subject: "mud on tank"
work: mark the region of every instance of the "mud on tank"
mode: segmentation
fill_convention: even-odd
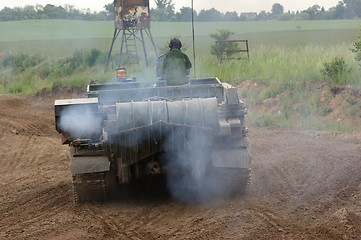
[[[188,186],[176,189],[181,182],[168,183],[173,190],[172,195],[177,198],[184,190],[195,198],[219,197],[246,193],[249,186],[251,167],[251,157],[244,117],[247,113],[246,105],[239,100],[236,88],[215,78],[204,78],[202,79],[190,79],[189,84],[178,86],[165,86],[161,84],[154,87],[142,87],[133,79],[111,84],[89,84],[87,90],[88,98],[56,100],[54,105],[55,111],[56,130],[60,133],[63,144],[69,144],[70,152],[70,169],[73,177],[74,202],[83,202],[105,200],[108,194],[115,186],[150,179],[154,176],[162,175],[169,179],[187,182]]]

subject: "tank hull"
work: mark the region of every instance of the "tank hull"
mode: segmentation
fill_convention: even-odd
[[[239,100],[236,89],[228,84],[222,83],[216,78],[190,80],[191,84],[174,87],[159,87],[143,88],[133,84],[128,86],[122,85],[110,87],[106,85],[88,85],[88,99],[55,100],[56,129],[62,135],[63,143],[69,144],[70,150],[70,169],[73,176],[74,194],[74,201],[81,202],[104,199],[108,191],[118,184],[126,184],[149,178],[154,175],[164,175],[169,179],[180,179],[184,182],[188,182],[193,196],[206,188],[203,183],[213,181],[215,186],[229,189],[229,192],[242,194],[246,192],[249,186],[252,158],[250,154],[246,128],[244,124],[244,116],[248,113],[245,104]],[[212,190],[210,194],[217,194]]]

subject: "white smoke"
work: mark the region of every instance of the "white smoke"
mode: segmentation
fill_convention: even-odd
[[[74,138],[90,138],[100,132],[100,126],[101,120],[100,116],[92,111],[91,107],[85,106],[72,106],[67,108],[62,112],[60,120],[59,125],[63,132],[70,134]]]
[[[167,162],[165,166],[165,170],[167,173],[167,185],[172,197],[182,202],[194,204],[194,203],[211,204],[229,196],[233,189],[231,187],[227,182],[222,180],[222,172],[212,166],[211,156],[212,152],[212,140],[209,136],[209,134],[191,134],[191,136],[187,136],[184,149],[181,154],[169,156],[167,158]],[[183,145],[183,142],[179,140],[177,144]]]

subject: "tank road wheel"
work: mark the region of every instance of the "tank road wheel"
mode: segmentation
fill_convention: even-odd
[[[96,201],[106,201],[106,180],[105,182],[106,173],[102,172],[100,173],[96,173],[78,174],[73,176],[73,183],[74,203],[82,203]]]

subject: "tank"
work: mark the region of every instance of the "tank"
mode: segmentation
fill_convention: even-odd
[[[142,181],[149,181],[160,176],[165,179],[168,189],[174,197],[183,200],[190,199],[205,199],[244,194],[248,191],[251,171],[251,155],[249,149],[248,130],[245,126],[245,117],[247,110],[245,103],[239,100],[236,88],[227,83],[223,83],[216,77],[211,78],[191,79],[188,84],[180,86],[167,86],[163,81],[152,87],[143,87],[134,79],[124,79],[120,82],[109,84],[90,84],[87,88],[87,98],[54,100],[56,130],[59,132],[63,144],[68,144],[70,151],[70,169],[72,176],[75,202],[104,201],[108,194],[119,186],[123,186]]]

